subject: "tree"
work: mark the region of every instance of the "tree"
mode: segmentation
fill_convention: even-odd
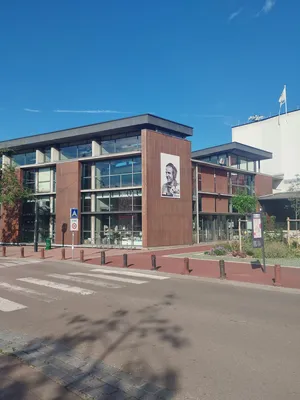
[[[291,194],[289,200],[291,207],[294,211],[295,220],[300,218],[300,174],[296,174],[294,179],[293,179],[289,188],[289,192],[291,192]]]
[[[26,199],[30,196],[31,192],[27,188],[23,188],[22,184],[19,180],[17,172],[15,167],[10,165],[4,165],[1,172],[0,187],[0,203],[6,208],[10,208],[18,204],[22,200]]]
[[[233,196],[232,201],[232,205],[234,210],[236,210],[239,214],[243,214],[244,215],[252,213],[256,211],[257,202],[257,198],[253,195],[249,195],[245,192],[240,192]]]

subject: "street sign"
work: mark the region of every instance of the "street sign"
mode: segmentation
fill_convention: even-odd
[[[256,248],[261,248],[263,244],[262,227],[262,223],[261,214],[259,213],[254,213],[256,214],[252,214],[252,227],[253,247]]]
[[[252,238],[253,248],[261,248],[262,250],[263,268],[263,272],[266,272],[265,248],[264,241],[264,235],[263,214],[261,213],[256,213],[252,214]]]
[[[77,231],[78,231],[78,219],[76,218],[71,218],[70,221],[70,231],[74,232]]]
[[[73,219],[78,219],[78,208],[70,208],[70,218]]]

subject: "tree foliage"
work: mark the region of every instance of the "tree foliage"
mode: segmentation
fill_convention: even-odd
[[[240,214],[244,214],[243,215],[252,213],[256,211],[257,202],[257,198],[244,192],[240,192],[233,196],[232,201],[232,205],[234,210]]]
[[[294,193],[293,194],[289,199],[289,201],[293,210],[294,210],[296,220],[300,218],[300,176],[298,173],[293,180],[289,188],[289,191]]]
[[[8,165],[4,165],[1,172],[0,187],[0,203],[7,207],[11,207],[17,204],[21,200],[25,199],[29,197],[31,192],[28,189],[24,188],[18,178],[17,173],[15,167]]]

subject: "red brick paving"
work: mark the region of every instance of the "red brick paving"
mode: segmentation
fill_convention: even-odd
[[[198,249],[196,247],[183,249],[176,249],[128,254],[128,262],[129,266],[136,269],[147,270],[151,270],[151,254],[156,254],[157,266],[161,266],[160,271],[169,273],[184,274],[184,262],[183,258],[164,257],[164,255],[190,253],[195,251],[210,249],[211,246],[202,247]],[[274,267],[267,266],[267,272],[265,273],[259,268],[250,266],[251,264],[226,261],[225,266],[228,281],[229,280],[268,285],[273,285],[274,273]],[[190,259],[189,265],[192,270],[191,275],[194,276],[214,278],[219,278],[220,274],[218,261],[200,260]],[[290,288],[296,288],[300,289],[300,269],[283,267],[281,271],[282,286]],[[110,256],[106,255],[107,266],[122,267],[123,261],[122,255]],[[100,259],[96,258],[87,261],[87,263],[100,265]]]

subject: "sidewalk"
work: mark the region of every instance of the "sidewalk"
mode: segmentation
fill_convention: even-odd
[[[0,399],[7,400],[56,400],[60,399],[69,400],[77,400],[80,398],[75,394],[70,392],[66,389],[46,376],[36,369],[31,367],[15,357],[10,355],[0,354]]]
[[[62,340],[58,341],[47,338],[32,338],[24,334],[17,334],[9,330],[0,330],[0,400],[77,400],[81,399],[90,400],[168,400],[175,399],[175,393],[167,388],[158,385],[158,380],[156,376],[145,378],[127,373],[98,359],[87,358],[74,352],[73,348],[64,344]]]

